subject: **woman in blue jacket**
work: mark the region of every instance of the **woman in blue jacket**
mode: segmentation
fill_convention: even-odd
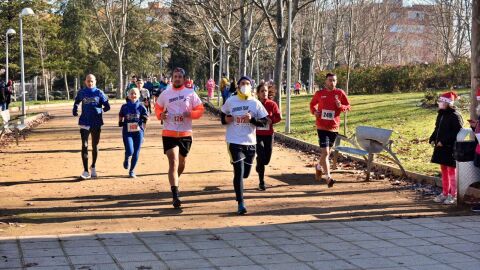
[[[73,116],[78,116],[78,106],[82,102],[81,113],[78,124],[79,124],[82,143],[82,149],[81,153],[84,170],[80,177],[83,179],[96,178],[97,175],[95,166],[98,154],[98,144],[100,139],[101,127],[103,124],[103,112],[107,112],[110,108],[107,96],[100,89],[96,88],[96,77],[92,74],[88,74],[85,80],[86,87],[80,90],[75,98],[73,109]],[[88,165],[88,140],[90,133],[92,136],[92,162],[89,174]]]
[[[127,98],[128,98],[127,103],[122,105],[119,114],[119,127],[122,127],[122,132],[125,149],[125,157],[123,165],[125,169],[129,169],[129,178],[136,178],[134,171],[136,165],[139,157],[140,148],[143,141],[146,124],[148,118],[148,114],[146,109],[139,100],[140,92],[138,88],[134,88],[129,90]],[[129,162],[130,157],[131,161]]]

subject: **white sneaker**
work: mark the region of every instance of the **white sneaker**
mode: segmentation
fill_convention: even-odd
[[[91,175],[92,178],[97,178],[97,176],[96,169],[94,167],[90,167]]]
[[[83,179],[90,179],[91,177],[88,171],[85,171],[79,176]]]
[[[448,197],[442,194],[444,193],[441,193],[433,199],[434,202],[439,203],[443,203],[447,198]]]
[[[450,195],[448,195],[448,196],[443,203],[443,204],[447,205],[451,205],[456,204],[457,201],[456,198]]]

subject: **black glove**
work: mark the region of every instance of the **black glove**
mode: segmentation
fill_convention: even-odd
[[[77,110],[73,110],[73,113],[72,111],[73,116],[78,116],[78,111]]]
[[[123,121],[119,121],[118,123],[118,127],[122,127],[124,123]]]

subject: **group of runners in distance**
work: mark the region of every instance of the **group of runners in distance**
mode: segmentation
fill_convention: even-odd
[[[188,78],[184,69],[176,67],[172,72],[171,84],[165,83],[164,89],[156,93],[147,89],[158,82],[148,77],[145,85],[141,79],[134,77],[126,92],[126,103],[122,105],[119,114],[118,126],[122,128],[122,133],[125,149],[124,168],[128,170],[128,176],[135,179],[135,168],[138,161],[146,127],[151,110],[149,98],[153,96],[155,117],[163,123],[162,137],[164,152],[169,162],[168,177],[171,188],[173,208],[180,208],[182,204],[179,193],[179,180],[185,168],[186,160],[192,144],[192,121],[201,118],[205,110],[202,101],[194,90],[193,81]],[[281,115],[277,104],[273,101],[276,91],[273,84],[259,83],[254,92],[252,80],[247,76],[243,76],[238,80],[235,94],[227,98],[221,108],[221,123],[226,126],[226,140],[234,175],[233,184],[238,205],[237,214],[242,215],[247,212],[243,196],[243,180],[249,177],[255,156],[256,156],[256,170],[259,176],[259,190],[266,190],[265,179],[265,166],[269,164],[272,154],[274,135],[273,125],[281,121]],[[321,148],[320,159],[316,167],[315,177],[319,182],[325,172],[327,187],[332,187],[336,181],[331,177],[328,158],[339,129],[340,113],[351,109],[344,91],[336,88],[336,75],[328,73],[326,77],[325,88],[316,92],[310,103],[310,111],[316,118],[316,124],[319,142]],[[95,75],[89,74],[85,80],[85,86],[76,96],[73,108],[73,115],[78,117],[78,105],[82,104],[79,122],[82,145],[83,172],[80,177],[86,179],[97,177],[95,166],[98,155],[98,146],[103,121],[102,114],[111,109],[107,96],[96,87]],[[92,163],[88,168],[88,137],[92,135]]]

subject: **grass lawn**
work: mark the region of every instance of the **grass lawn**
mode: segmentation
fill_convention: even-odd
[[[353,95],[349,97],[352,107],[352,111],[348,113],[347,132],[348,136],[352,135],[357,125],[365,125],[395,130],[391,138],[394,142],[393,149],[406,169],[435,176],[439,170],[439,165],[429,163],[433,149],[427,142],[434,128],[437,113],[436,109],[426,109],[418,106],[425,93],[396,93],[394,94],[362,95]],[[318,145],[314,118],[309,112],[310,94],[300,96],[292,96],[291,105],[291,136],[313,143]],[[468,111],[461,111],[464,121],[464,126],[468,127]],[[276,130],[281,132],[285,131],[285,122],[283,121],[276,126]],[[461,94],[467,94],[469,90],[464,89],[457,91]],[[281,112],[285,113],[285,100],[283,100]],[[343,134],[343,115],[340,133]]]

